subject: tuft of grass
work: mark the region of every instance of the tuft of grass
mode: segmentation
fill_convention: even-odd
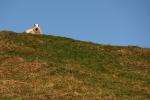
[[[8,31],[0,32],[0,100],[7,100],[14,99],[18,100],[22,99],[29,100],[48,100],[52,99],[57,100],[94,100],[148,100],[150,97],[150,49],[146,48],[142,48],[135,46],[126,46],[128,47],[120,46],[102,45],[89,42],[79,41],[68,38],[48,35],[34,35],[21,33],[17,33]]]

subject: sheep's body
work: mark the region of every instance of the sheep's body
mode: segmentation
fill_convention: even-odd
[[[34,24],[34,27],[29,29],[25,30],[25,33],[30,34],[42,34],[41,28],[40,28],[38,24]]]
[[[34,34],[34,32],[32,28],[30,29],[25,30],[25,33],[29,33]]]

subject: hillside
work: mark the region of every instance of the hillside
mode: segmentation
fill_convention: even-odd
[[[149,100],[150,98],[150,49],[137,47],[133,46],[129,46],[125,47],[121,46],[101,45],[88,42],[79,41],[67,38],[47,35],[30,35],[12,32],[0,32],[0,100],[8,100],[12,99],[15,100]]]

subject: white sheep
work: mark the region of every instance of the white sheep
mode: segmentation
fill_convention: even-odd
[[[39,24],[34,24],[34,27],[29,29],[25,30],[25,33],[30,34],[42,34],[41,28],[40,28]]]

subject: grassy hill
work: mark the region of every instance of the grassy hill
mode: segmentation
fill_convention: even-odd
[[[0,32],[0,100],[11,100],[9,99],[18,100],[149,100],[150,98],[150,49],[131,46],[126,47],[120,46],[103,45],[80,41],[75,40],[67,38],[47,35],[33,35],[10,32]]]

